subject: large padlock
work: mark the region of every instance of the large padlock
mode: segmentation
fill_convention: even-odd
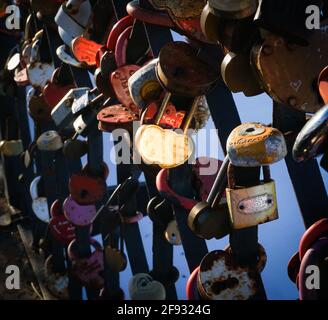
[[[136,147],[143,160],[146,164],[158,165],[163,168],[172,168],[180,165],[186,162],[190,157],[193,151],[193,144],[188,132],[202,95],[212,88],[217,79],[217,75],[211,71],[207,65],[198,59],[193,49],[187,44],[180,42],[172,42],[163,47],[160,53],[156,70],[159,81],[167,91],[157,112],[154,125],[144,125],[139,128],[136,134],[135,139]],[[173,94],[188,97],[193,99],[192,104],[184,121],[182,126],[183,134],[178,134],[171,130],[163,129],[159,125]]]
[[[326,32],[327,20],[321,22],[321,29],[313,31],[308,39],[309,45],[303,46],[292,44],[285,39],[275,35],[271,35],[265,39],[262,45],[254,47],[252,51],[252,60],[263,87],[268,94],[277,102],[294,108],[303,112],[316,112],[323,106],[317,89],[314,84],[317,82],[319,74],[327,64],[326,59],[328,55],[328,37]]]
[[[64,246],[68,246],[75,237],[75,227],[68,221],[63,213],[60,201],[56,200],[52,205],[50,210],[51,218],[49,224],[49,229],[52,235],[58,242]]]
[[[72,264],[72,273],[82,284],[88,288],[99,289],[104,288],[104,280],[103,276],[104,268],[104,262],[103,249],[101,245],[95,240],[91,238],[90,243],[94,250],[88,257],[80,258],[77,254],[77,243],[74,239],[70,244],[68,248],[68,255],[71,260]]]
[[[58,273],[54,272],[54,259],[53,255],[51,255],[46,259],[45,264],[45,284],[47,288],[53,296],[59,299],[64,300],[68,300],[69,298],[69,292],[68,288],[69,284],[69,278],[67,273]]]
[[[234,179],[234,168],[230,163],[228,170],[228,187],[226,190],[227,203],[228,203],[231,224],[233,229],[241,229],[272,221],[278,219],[277,201],[275,183],[271,178],[270,174],[270,170],[268,166],[263,166],[263,175],[264,179],[256,186],[243,187],[235,184]]]
[[[260,256],[256,267],[240,266],[234,260],[232,254],[228,251],[219,250],[208,253],[201,262],[198,274],[197,283],[198,291],[203,300],[248,300],[254,297],[260,289],[259,273],[263,270],[266,262],[266,255],[264,249],[260,245]]]
[[[92,205],[80,205],[73,200],[71,196],[67,197],[69,198],[66,198],[63,204],[63,208],[64,214],[68,221],[72,223],[73,225],[82,227],[83,226],[91,225],[97,214],[97,211],[95,205],[91,204]]]
[[[24,150],[23,148],[23,144],[21,140],[4,140],[0,141],[0,152],[5,156],[11,157],[20,155]]]
[[[132,277],[129,281],[128,287],[131,300],[165,300],[166,296],[166,291],[164,286],[160,282],[156,281],[148,274],[138,273]]]
[[[328,119],[328,104],[326,106],[320,109],[306,124],[300,132],[297,137],[295,143],[293,147],[293,156],[295,160],[299,162],[311,159],[320,155],[321,155],[328,150],[328,125],[327,127]]]
[[[256,167],[273,164],[283,159],[287,154],[287,148],[285,139],[282,133],[278,130],[274,128],[265,126],[259,123],[254,123],[245,123],[239,126],[232,131],[228,138],[226,147],[229,158],[233,165],[239,167]]]
[[[83,95],[86,91],[90,90],[90,89],[86,87],[82,87],[82,88],[71,89],[61,100],[57,105],[51,112],[51,116],[57,127],[59,131],[61,131],[65,129],[70,128],[73,130],[73,123],[76,117],[73,113],[72,110],[72,106],[74,99],[77,99]]]
[[[56,131],[52,130],[45,132],[38,137],[37,142],[37,146],[40,151],[52,151],[54,152],[59,150],[63,147],[63,143],[61,137]]]
[[[314,5],[321,8],[323,0],[292,0],[287,2],[282,0],[260,0],[257,12],[254,19],[255,23],[260,27],[276,34],[280,35],[289,40],[302,45],[306,45],[308,38],[313,30],[306,28],[306,19],[308,18],[307,9],[308,6]]]

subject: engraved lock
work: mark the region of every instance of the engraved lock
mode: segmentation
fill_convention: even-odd
[[[176,220],[172,220],[168,225],[165,231],[165,237],[168,242],[172,245],[181,245],[182,242],[181,241],[180,230],[179,232],[178,226]]]
[[[221,165],[211,189],[207,194],[206,202],[204,201],[197,203],[190,211],[187,222],[190,229],[199,237],[209,240],[215,237],[218,239],[222,238],[231,232],[231,228],[229,218],[229,213],[226,201],[225,202],[224,192],[227,182],[227,169],[230,162],[227,156]],[[203,185],[201,189],[205,189]],[[206,198],[206,195],[201,198]]]
[[[265,126],[259,123],[244,123],[233,130],[227,140],[227,153],[232,164],[239,167],[258,167],[264,165],[270,165],[283,159],[287,154],[287,146],[283,134],[278,130],[274,128]]]
[[[75,237],[75,228],[66,218],[63,213],[61,205],[59,200],[56,200],[51,206],[50,210],[51,218],[49,224],[49,229],[52,235],[58,242],[64,246],[68,246]],[[91,226],[90,228],[90,234],[91,232]]]
[[[63,149],[63,153],[66,158],[73,159],[79,159],[87,154],[88,150],[88,145],[87,141],[84,141],[76,139],[69,139],[64,142]]]
[[[43,91],[43,95],[44,99],[49,106],[53,109],[70,90],[76,88],[76,86],[70,67],[66,64],[63,63],[61,66],[54,71],[50,82],[46,85]]]
[[[59,35],[65,44],[71,47],[71,43],[73,39],[83,34],[86,27],[87,27],[92,11],[91,5],[89,1],[83,1],[78,8],[78,10],[72,11],[67,8],[67,5],[70,5],[70,3],[63,3],[59,9],[55,17],[55,21],[58,26]]]
[[[166,291],[164,287],[160,282],[156,281],[148,274],[142,273],[138,273],[132,277],[129,281],[128,287],[130,298],[133,300],[165,300],[166,296]]]
[[[56,131],[50,130],[51,131],[47,131],[40,135],[38,139],[37,140],[37,146],[40,151],[56,151],[60,150],[63,146],[63,144],[62,140],[60,136]]]
[[[81,227],[86,226],[92,224],[93,221],[97,214],[97,211],[95,205],[80,205],[73,200],[71,196],[67,197],[69,198],[66,198],[63,204],[63,208],[64,214],[68,221],[72,223],[73,225]]]
[[[71,89],[61,100],[57,105],[51,112],[51,116],[57,127],[59,131],[61,131],[68,128],[73,129],[73,123],[76,117],[73,113],[72,110],[72,104],[74,100],[82,96],[86,91],[90,90],[90,89],[86,87],[82,87],[82,88]]]
[[[139,114],[134,112],[129,108],[121,104],[122,105],[117,105],[109,106],[104,108],[98,113],[97,118],[99,122],[98,129],[104,131],[111,132],[118,128],[128,130],[126,131],[132,132],[132,123],[139,120]]]
[[[45,284],[47,288],[53,296],[59,299],[64,300],[68,300],[69,298],[69,293],[68,288],[69,282],[69,278],[67,273],[58,273],[54,272],[54,259],[53,255],[51,255],[46,259],[45,264]]]
[[[221,65],[221,71],[222,77],[229,90],[236,93],[239,92],[243,92],[245,96],[249,97],[258,95],[264,92],[260,85],[254,73],[255,73],[250,62],[249,55],[243,54],[236,54],[230,51],[225,57]]]
[[[219,0],[208,0],[208,4],[212,10],[213,14],[219,17],[226,19],[242,19],[254,15],[257,9],[258,4],[257,0]]]
[[[314,5],[322,9],[322,0],[292,0],[287,2],[282,0],[260,0],[258,8],[254,20],[256,24],[261,28],[268,30],[273,33],[281,36],[300,45],[307,45],[307,41],[313,30],[306,28],[306,20],[308,17],[307,10],[307,6]]]
[[[0,142],[0,152],[5,156],[9,157],[18,156],[24,151],[23,144],[21,140],[13,140],[7,141],[3,140],[1,141]]]
[[[277,200],[276,195],[275,182],[271,179],[269,166],[262,166],[264,179],[259,185],[247,187],[236,186],[234,180],[234,168],[230,163],[228,170],[228,187],[226,190],[227,201],[229,209],[231,224],[233,229],[241,229],[272,221],[278,219]]]
[[[311,159],[318,156],[324,154],[328,149],[328,125],[327,127],[328,119],[328,105],[319,110],[306,124],[300,132],[297,137],[295,143],[293,147],[293,158],[299,162]]]
[[[96,57],[97,53],[102,46],[102,45],[99,44],[82,36],[79,36],[72,41],[72,51],[77,61],[82,62],[80,63],[85,64],[89,67],[91,67],[96,66]]]
[[[72,275],[82,283],[87,288],[100,289],[104,287],[104,280],[103,276],[104,268],[104,262],[103,249],[101,245],[95,240],[91,238],[89,243],[94,250],[88,257],[79,258],[77,254],[77,243],[74,239],[70,244],[68,248],[68,255],[71,260],[72,264]]]
[[[289,43],[286,39],[273,35],[268,36],[261,46],[254,46],[252,53],[252,60],[265,91],[277,102],[296,109],[303,112],[308,112],[312,113],[318,111],[323,105],[316,88],[313,84],[317,80],[320,73],[327,64],[325,58],[328,54],[327,37],[326,29],[327,25],[327,20],[321,22],[321,29],[313,31],[308,39],[309,45],[303,46]]]
[[[206,93],[214,84],[218,77],[202,62],[197,57],[192,48],[187,44],[180,42],[174,42],[168,44],[161,50],[156,70],[158,79],[163,87],[167,90],[156,116],[154,125],[144,125],[139,128],[135,137],[136,147],[143,160],[147,164],[158,165],[163,168],[171,168],[176,167],[186,162],[190,157],[194,149],[192,140],[187,133],[199,104],[202,95]],[[174,131],[161,128],[159,125],[170,101],[172,94],[193,98],[193,103],[182,126],[183,134],[178,134]]]
[[[220,250],[219,250],[208,253],[201,262],[198,274],[197,283],[198,292],[204,300],[247,300],[253,298],[259,290],[258,272],[247,266],[243,267],[237,264],[230,253]]]
[[[158,62],[158,59],[154,59],[134,73],[128,80],[129,91],[132,99],[136,106],[143,109],[146,105],[152,101],[158,100],[163,90],[157,79],[156,72],[156,66]]]

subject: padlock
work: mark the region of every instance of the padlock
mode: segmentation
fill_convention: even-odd
[[[174,42],[168,44],[161,50],[157,67],[157,75],[160,82],[167,91],[155,119],[155,125],[144,125],[140,127],[136,133],[135,138],[136,148],[146,164],[158,165],[163,168],[171,168],[176,167],[186,162],[190,157],[193,151],[193,144],[191,139],[187,134],[202,95],[206,93],[215,83],[217,79],[217,75],[210,70],[209,67],[199,60],[191,47],[185,43],[179,42]],[[172,95],[173,94],[189,97],[194,99],[187,116],[183,124],[183,134],[178,134],[171,130],[162,129],[159,125],[161,120],[165,112]],[[197,80],[197,85],[193,82]]]
[[[63,204],[63,208],[64,214],[68,221],[74,225],[77,226],[81,227],[89,225],[91,225],[97,214],[97,211],[95,205],[91,204],[92,205],[80,205],[73,200],[71,196],[67,197],[69,198],[66,198]]]
[[[21,140],[4,140],[0,141],[0,151],[4,156],[11,157],[20,155],[24,150],[23,148],[23,144]]]
[[[64,63],[77,68],[83,68],[83,64],[78,61],[73,57],[69,51],[69,48],[65,45],[60,45],[56,50],[56,54],[59,59]]]
[[[319,110],[306,124],[300,132],[297,137],[295,143],[293,147],[293,158],[299,162],[311,159],[321,155],[328,150],[328,129],[327,125],[328,121],[328,104]]]
[[[254,46],[252,53],[252,60],[263,87],[268,94],[277,102],[294,108],[300,111],[313,113],[319,110],[323,105],[314,83],[316,82],[320,73],[327,64],[325,57],[328,55],[327,34],[325,31],[327,26],[327,21],[322,21],[321,25],[321,29],[313,31],[308,39],[310,45],[304,46],[289,43],[286,39],[273,35],[268,36],[261,46]]]
[[[69,183],[69,190],[72,197],[78,204],[83,205],[87,205],[96,203],[101,201],[106,191],[106,183],[105,178],[92,175],[87,171],[73,174],[70,178]]]
[[[287,154],[287,149],[286,142],[282,133],[278,130],[274,128],[265,126],[259,123],[252,123],[245,123],[239,126],[232,131],[228,138],[226,147],[229,158],[232,164],[239,167],[256,167],[273,164],[283,159]]]
[[[269,166],[262,166],[264,179],[258,185],[246,187],[236,185],[234,181],[234,168],[230,163],[228,170],[228,187],[226,190],[227,201],[229,209],[231,225],[233,229],[241,229],[272,221],[278,219],[277,200],[276,195],[275,182],[271,179]]]
[[[256,268],[252,268],[247,266],[239,266],[234,260],[232,255],[226,251],[219,250],[208,253],[201,262],[198,275],[197,285],[200,296],[205,300],[248,300],[254,297],[260,289],[258,275],[260,271]]]
[[[219,17],[226,19],[236,20],[245,18],[254,15],[257,9],[258,4],[257,0],[228,0],[223,1],[217,0],[208,0],[208,4],[214,14]]]
[[[53,109],[70,90],[76,88],[76,85],[70,67],[66,64],[62,63],[60,67],[55,70],[53,74],[50,82],[44,87],[43,94],[44,99],[49,106]]]
[[[99,122],[98,128],[103,131],[110,132],[114,131],[116,129],[124,129],[132,133],[132,127],[133,122],[139,120],[139,115],[133,111],[129,108],[121,104],[119,105],[114,105],[104,108],[98,113],[97,118]]]
[[[59,150],[63,147],[63,143],[61,138],[59,134],[55,131],[54,130],[50,130],[45,132],[38,137],[37,142],[37,146],[40,151],[55,151]]]
[[[60,202],[61,201],[57,200],[51,205],[50,214],[51,214],[51,218],[49,224],[49,229],[52,235],[58,242],[64,246],[68,246],[75,237],[75,228],[66,218],[63,213]],[[90,234],[91,232],[91,226],[90,228]]]
[[[87,39],[82,36],[80,36],[72,40],[72,50],[73,54],[77,60],[78,61],[85,64],[89,67],[92,67],[96,65],[96,57],[98,50],[103,46],[91,40]]]
[[[317,6],[321,9],[322,5],[322,0],[292,0],[287,2],[282,0],[261,0],[259,3],[258,9],[254,19],[255,23],[260,27],[301,45],[306,45],[308,38],[313,30],[308,29],[306,26],[306,20],[308,17],[306,10],[308,6],[313,5]]]
[[[301,262],[300,266],[298,282],[299,290],[299,300],[326,300],[328,295],[327,278],[327,266],[328,244],[328,240],[327,235],[317,240],[306,252]],[[309,267],[313,267],[314,265],[317,269],[320,276],[318,280],[318,286],[313,287],[309,286]]]
[[[68,300],[69,298],[69,292],[68,288],[69,284],[69,278],[67,273],[58,273],[54,272],[54,259],[53,255],[49,255],[45,262],[45,284],[47,288],[53,296],[59,299],[64,300]]]
[[[101,245],[95,240],[91,238],[90,240],[90,244],[95,250],[87,257],[80,258],[76,253],[77,247],[77,243],[74,239],[70,244],[68,248],[68,255],[71,260],[72,264],[72,272],[73,276],[79,280],[82,284],[88,288],[99,289],[104,288],[104,280],[103,276],[104,268],[104,262],[103,249]]]
[[[41,221],[45,223],[49,223],[50,219],[48,203],[48,199],[45,197],[38,197],[32,200],[32,209],[36,217]]]
[[[82,88],[71,89],[61,100],[57,105],[51,112],[51,116],[56,125],[58,130],[61,131],[68,128],[72,128],[73,131],[73,123],[76,117],[73,113],[71,108],[73,103],[74,99],[77,99],[83,95],[86,91],[90,90],[90,89],[86,87],[82,87]]]
[[[41,176],[37,176],[31,181],[30,186],[30,190],[29,188],[30,194],[30,196],[32,200],[33,200],[39,197],[40,191],[40,182],[42,178]]]
[[[156,281],[148,274],[142,273],[138,273],[132,277],[129,281],[128,287],[129,293],[131,300],[165,300],[166,296],[166,291],[164,286],[160,282]]]
[[[17,86],[27,86],[29,84],[29,80],[27,74],[27,69],[25,68],[19,69],[21,68],[16,68],[14,74],[15,72],[14,79],[15,83],[16,81]]]
[[[190,229],[199,237],[209,240],[215,237],[218,239],[222,238],[231,232],[231,228],[229,218],[229,213],[227,205],[223,198],[223,194],[227,183],[227,170],[229,163],[227,156],[220,167],[220,168],[211,190],[207,194],[208,196],[206,202],[199,202],[190,211],[187,222]]]
[[[69,139],[64,142],[63,149],[63,153],[66,158],[73,159],[79,159],[86,155],[88,151],[88,145],[87,141],[84,141],[76,139]]]
[[[321,72],[318,78],[318,86],[320,95],[325,104],[328,104],[328,66],[321,71]]]
[[[187,300],[200,300],[200,298],[197,287],[197,280],[199,272],[200,267],[198,266],[190,275],[187,282],[186,287],[186,296]]]
[[[31,92],[31,96],[29,97],[28,104],[28,109],[29,113],[35,122],[39,123],[43,123],[47,122],[51,120],[51,110],[52,108],[47,103],[44,98],[43,94],[38,94],[38,91],[33,91],[35,92]]]
[[[161,197],[158,196],[153,198],[148,202],[147,207],[147,212],[148,216],[152,222],[165,228],[174,218],[174,215],[171,203],[165,199]]]
[[[55,21],[58,26],[59,35],[65,44],[71,47],[71,43],[73,39],[83,34],[86,27],[87,27],[92,11],[91,5],[89,1],[83,1],[79,7],[77,11],[67,9],[67,5],[70,6],[70,3],[63,3],[57,13],[55,17]]]
[[[222,77],[229,90],[235,93],[239,92],[243,92],[245,96],[249,97],[258,95],[264,92],[262,88],[261,88],[260,84],[255,75],[255,72],[252,67],[249,56],[245,54],[236,54],[230,51],[225,57],[221,65],[221,71]]]
[[[21,56],[19,52],[17,52],[11,56],[9,60],[6,64],[6,67],[8,71],[13,71],[20,65],[21,61]]]
[[[137,71],[129,78],[128,83],[130,95],[135,105],[142,109],[146,107],[151,101],[157,101],[160,97],[163,90],[157,79],[156,72],[156,66],[158,62],[158,59],[154,59],[141,68]]]
[[[165,237],[168,242],[172,245],[181,245],[182,242],[181,241],[180,230],[179,232],[178,226],[176,220],[172,220],[168,225],[165,231]]]

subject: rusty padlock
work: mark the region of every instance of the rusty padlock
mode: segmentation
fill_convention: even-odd
[[[325,153],[328,149],[328,129],[327,125],[328,121],[328,104],[319,110],[306,124],[300,132],[297,137],[295,143],[293,147],[293,158],[299,162],[308,160],[316,157]]]
[[[54,266],[53,268],[54,260],[53,262],[54,258],[52,254],[46,259],[45,264],[45,283],[47,288],[53,296],[59,299],[64,300],[68,300],[69,298],[69,289],[68,291],[69,279],[68,275],[66,272],[62,274],[54,272]]]
[[[61,137],[56,131],[52,130],[45,132],[38,137],[37,142],[37,146],[40,151],[52,151],[54,152],[59,150],[63,147],[63,143]]]
[[[80,205],[73,200],[71,196],[70,196],[65,199],[65,200],[63,204],[63,208],[64,214],[68,221],[74,225],[80,227],[84,226],[91,225],[93,221],[96,216],[97,212],[96,208],[94,204],[88,205]]]
[[[94,204],[100,201],[103,197],[106,191],[106,187],[105,174],[103,177],[95,176],[90,174],[89,170],[86,169],[74,174],[70,177],[69,184],[69,190],[72,197],[77,203],[81,205],[85,205]]]
[[[131,300],[165,300],[166,296],[166,291],[164,286],[160,282],[156,281],[148,274],[142,273],[138,273],[132,277],[129,281],[128,287]]]
[[[104,288],[104,280],[103,276],[104,268],[104,264],[103,249],[99,242],[91,238],[90,243],[94,250],[88,257],[80,258],[77,254],[77,243],[74,239],[70,244],[68,248],[68,254],[70,259],[72,263],[72,273],[82,284],[88,288],[99,289]]]
[[[58,242],[64,246],[68,246],[75,237],[75,228],[66,218],[63,213],[60,201],[56,200],[51,206],[50,212],[51,216],[51,218],[49,224],[49,229],[52,235]]]
[[[264,267],[266,259],[261,257],[257,266],[253,268],[246,266],[239,266],[234,260],[232,254],[226,251],[219,250],[208,253],[201,262],[198,274],[197,283],[198,291],[203,300],[248,300],[254,297],[260,288],[259,279],[259,274]]]
[[[303,46],[290,43],[285,39],[275,35],[271,35],[265,39],[261,46],[254,46],[252,53],[252,60],[264,89],[275,101],[294,108],[303,112],[317,112],[323,105],[319,95],[317,89],[313,84],[317,82],[319,74],[327,64],[326,59],[328,52],[327,40],[328,38],[326,31],[327,21],[321,22],[321,29],[313,31],[308,39],[309,45]]]

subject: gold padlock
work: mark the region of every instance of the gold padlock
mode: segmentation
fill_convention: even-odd
[[[62,148],[63,147],[63,143],[61,138],[59,134],[55,131],[51,130],[52,131],[47,131],[40,135],[38,139],[37,140],[37,146],[40,151],[56,151]]]
[[[172,245],[181,245],[181,238],[180,233],[176,220],[172,220],[168,225],[165,231],[165,237],[168,242]]]
[[[226,190],[226,194],[230,217],[230,221],[233,229],[241,229],[250,227],[278,219],[277,199],[276,194],[275,182],[271,178],[269,166],[262,166],[264,180],[258,185],[249,187],[236,186],[234,176],[233,167],[230,163],[228,170],[228,187]]]
[[[0,142],[0,151],[6,156],[17,156],[21,154],[24,150],[23,145],[21,140],[16,140],[6,141],[4,140]]]

